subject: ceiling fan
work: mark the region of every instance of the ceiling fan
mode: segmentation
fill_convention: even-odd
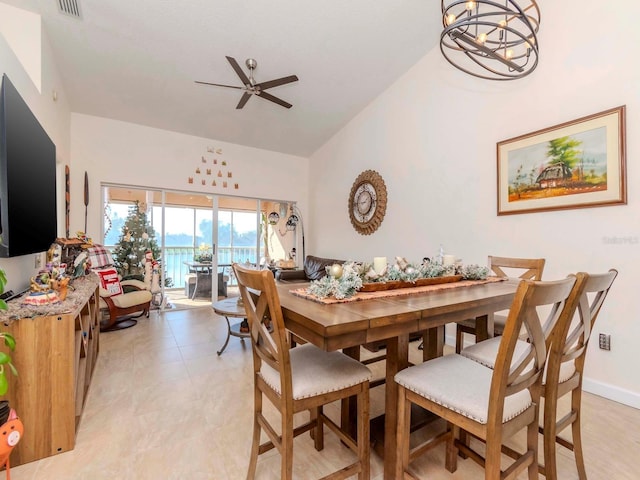
[[[220,84],[199,81],[195,81],[195,83],[243,90],[244,92],[235,109],[242,109],[253,94],[287,108],[291,108],[293,105],[264,91],[271,88],[298,81],[297,75],[292,75],[269,81],[256,83],[253,77],[253,72],[257,66],[257,60],[250,58],[245,61],[245,65],[249,70],[249,76],[247,76],[238,63],[233,57],[225,56],[242,82],[243,86],[224,85]]]

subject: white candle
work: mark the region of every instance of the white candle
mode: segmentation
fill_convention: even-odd
[[[373,267],[374,271],[380,275],[381,274],[382,274],[387,267],[387,258],[385,257],[374,257],[373,262]]]
[[[443,266],[447,266],[455,264],[456,259],[455,256],[456,255],[444,255],[443,258]]]

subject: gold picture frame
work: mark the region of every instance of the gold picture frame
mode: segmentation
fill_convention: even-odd
[[[626,204],[626,179],[625,106],[620,106],[605,111],[506,140],[497,143],[497,215],[503,215]]]

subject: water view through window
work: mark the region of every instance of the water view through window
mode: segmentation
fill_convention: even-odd
[[[144,233],[155,240],[159,246],[164,243],[164,249],[162,253],[162,269],[165,277],[170,279],[168,285],[178,288],[184,285],[186,276],[189,272],[185,262],[213,261],[214,245],[218,264],[223,267],[229,266],[234,262],[247,262],[255,264],[265,255],[258,251],[258,247],[259,217],[256,200],[240,199],[242,209],[218,208],[218,239],[214,240],[213,231],[214,213],[211,198],[204,195],[171,193],[172,204],[165,200],[163,226],[163,207],[160,192],[126,190],[128,196],[115,193],[120,190],[106,187],[108,192],[109,202],[104,205],[104,237],[103,244],[113,250],[122,241],[126,231],[128,217],[137,202],[147,218],[148,227]],[[152,206],[148,208],[145,202],[151,200]],[[195,205],[177,205],[177,203],[192,203]],[[143,232],[131,232],[139,235]]]

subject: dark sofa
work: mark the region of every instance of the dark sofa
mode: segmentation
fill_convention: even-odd
[[[276,280],[282,282],[309,282],[314,280],[318,280],[326,276],[326,267],[335,263],[344,264],[344,260],[333,259],[315,256],[311,255],[307,255],[305,259],[303,269],[289,270],[277,270],[276,275]]]

